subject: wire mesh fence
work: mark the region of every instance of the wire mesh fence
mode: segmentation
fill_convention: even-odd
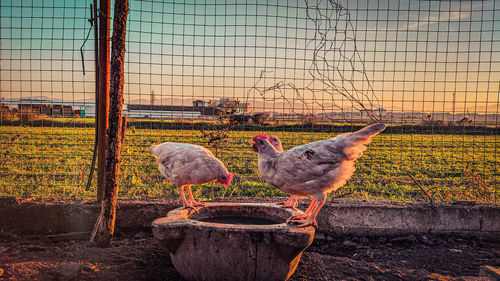
[[[196,196],[282,196],[281,192],[261,180],[257,167],[257,158],[247,141],[260,131],[279,136],[285,149],[355,130],[368,123],[383,122],[391,125],[384,133],[376,137],[356,166],[357,170],[352,179],[331,196],[401,200],[471,200],[498,202],[498,152],[500,72],[500,5],[494,1],[305,1],[195,1],[188,3],[173,1],[131,1],[128,23],[125,70],[125,114],[128,118],[121,170],[119,195],[125,197],[175,196],[176,189],[163,180],[147,147],[166,141],[196,143],[211,149],[236,176],[229,190],[216,186],[213,195],[209,184],[193,190]],[[84,189],[90,169],[94,139],[95,90],[94,39],[92,35],[90,1],[1,1],[1,43],[0,72],[2,161],[0,175],[0,195],[65,196],[94,196],[95,180],[89,192]]]

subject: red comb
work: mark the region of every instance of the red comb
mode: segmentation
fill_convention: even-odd
[[[230,171],[228,174],[228,179],[226,183],[224,185],[226,188],[230,185],[233,178],[233,175]]]
[[[252,138],[254,140],[260,138],[266,139],[269,140],[269,136],[265,134],[259,134],[255,136]]]

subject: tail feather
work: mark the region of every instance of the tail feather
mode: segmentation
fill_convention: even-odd
[[[354,144],[368,144],[371,142],[371,138],[379,133],[385,129],[388,126],[382,123],[376,123],[365,127],[358,131],[352,133],[348,138]]]
[[[384,130],[387,126],[381,123],[377,123],[365,127],[358,131],[352,133],[346,134],[344,141],[344,146],[343,151],[346,156],[347,160],[354,160],[360,157],[366,149],[366,145],[370,143],[373,136],[377,135],[379,133]]]

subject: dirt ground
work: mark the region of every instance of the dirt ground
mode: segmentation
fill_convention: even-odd
[[[290,280],[487,280],[482,278],[468,279],[462,276],[478,276],[480,265],[500,266],[500,244],[473,238],[467,239],[458,237],[430,236],[426,235],[385,238],[350,237],[330,238],[318,235],[322,239],[318,239],[305,251],[296,271]],[[174,268],[167,252],[159,242],[152,237],[150,232],[118,233],[110,248],[99,248],[86,241],[51,242],[39,237],[20,237],[4,233],[0,233],[0,280],[57,280],[183,280]]]

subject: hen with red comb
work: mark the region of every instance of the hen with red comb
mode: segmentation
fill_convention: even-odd
[[[252,140],[254,143],[252,147],[255,152],[258,152],[256,147],[255,144],[258,140],[269,140],[269,136],[265,134],[259,134],[255,136],[252,139]]]
[[[215,181],[222,185],[227,189],[232,180],[233,176],[227,169],[222,162],[218,159],[207,149],[201,146],[191,144],[181,143],[166,142],[161,144],[152,146],[148,149],[157,160],[161,174],[168,180],[173,183],[178,187],[182,203],[184,208],[191,208],[197,212],[196,206],[202,206],[206,204],[195,201],[191,191],[190,186]],[[188,192],[189,201],[185,199],[184,189]]]
[[[359,158],[366,149],[366,145],[370,143],[372,138],[386,128],[386,124],[372,124],[356,132],[342,134],[336,137],[295,147],[285,152],[278,151],[276,147],[271,143],[269,137],[253,137],[253,150],[258,153],[259,172],[264,180],[284,192],[296,196],[313,198],[312,203],[304,214],[294,216],[288,221],[300,223],[300,227],[312,225],[317,226],[316,217],[326,200],[327,194],[343,186],[355,171],[354,164],[355,160]]]

